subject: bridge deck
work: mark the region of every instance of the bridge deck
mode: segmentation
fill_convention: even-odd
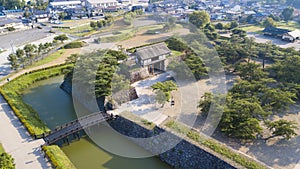
[[[47,144],[52,144],[61,139],[67,136],[77,132],[81,130],[99,123],[110,119],[112,118],[112,116],[106,113],[98,112],[80,118],[76,120],[70,122],[52,131],[46,136],[45,135],[44,139]]]

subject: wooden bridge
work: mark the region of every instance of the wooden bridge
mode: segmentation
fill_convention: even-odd
[[[113,115],[110,115],[106,113],[101,112],[97,112],[80,118],[76,120],[72,121],[57,128],[46,135],[43,136],[44,139],[47,145],[52,144],[59,140],[60,140],[66,137],[79,131],[104,121],[109,120],[114,118]]]

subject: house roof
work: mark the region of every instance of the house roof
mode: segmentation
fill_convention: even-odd
[[[266,33],[270,33],[276,35],[282,35],[286,33],[291,32],[287,29],[284,29],[272,27],[268,27],[264,29],[263,32]]]
[[[76,0],[74,1],[64,1],[54,2],[50,2],[50,5],[53,6],[57,6],[72,5],[77,5],[81,4],[81,1]]]
[[[300,31],[299,30],[295,30],[287,33],[288,34],[294,38],[296,38],[300,37]]]
[[[169,54],[171,53],[170,49],[166,46],[166,44],[162,42],[163,43],[160,43],[152,45],[139,48],[136,49],[135,55],[139,57],[143,60],[146,60],[155,57],[163,55]]]

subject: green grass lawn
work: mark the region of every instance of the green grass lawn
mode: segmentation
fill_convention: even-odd
[[[44,151],[47,155],[51,161],[54,166],[59,169],[76,169],[76,168],[70,160],[62,150],[56,145],[51,145],[49,146],[44,146],[42,147]]]
[[[85,25],[79,26],[77,27],[72,29],[58,28],[54,29],[64,33],[71,34],[77,36],[85,36],[89,34],[93,33],[97,30],[92,29],[89,24]]]
[[[290,21],[287,23],[283,21],[279,22],[277,22],[277,27],[282,28],[288,29],[291,30],[300,29],[300,23],[294,21]]]
[[[173,50],[171,50],[172,54],[172,56],[173,56],[177,57],[182,55],[184,53],[179,51]]]
[[[3,147],[1,143],[0,144],[0,154],[1,154],[5,152]]]
[[[66,51],[65,49],[61,49],[44,58],[36,62],[35,62],[31,65],[25,68],[30,68],[39,66],[52,62],[54,60],[58,59],[61,55],[65,53]]]
[[[265,28],[255,25],[250,25],[252,26],[241,27],[239,28],[247,32],[256,32],[256,33],[260,32]]]

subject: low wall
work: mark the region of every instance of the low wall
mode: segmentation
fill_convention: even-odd
[[[165,129],[159,127],[155,127],[152,129],[144,127],[130,120],[126,117],[119,116],[118,118],[109,122],[112,128],[113,128],[122,134],[128,136],[132,138],[153,138],[155,139],[140,140],[132,139],[132,141],[147,150],[153,153],[157,154],[163,148],[170,146],[168,141],[177,141],[179,142],[176,146],[172,147],[167,151],[163,153],[159,154],[159,158],[171,166],[175,168],[182,169],[235,169],[237,165],[231,161],[222,159],[210,152],[192,143],[187,141],[176,135],[170,132]],[[160,138],[151,137],[161,133],[167,135]],[[240,168],[240,166],[237,167]]]

